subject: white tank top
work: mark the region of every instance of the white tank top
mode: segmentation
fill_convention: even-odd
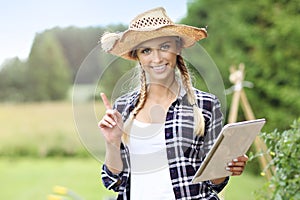
[[[166,150],[164,128],[164,124],[157,123],[151,124],[142,122],[135,120],[134,121],[131,129],[129,142],[128,146],[130,154],[131,170],[131,179],[130,192],[131,200],[163,200],[161,199],[171,200],[175,199],[172,186],[169,170],[167,157]]]

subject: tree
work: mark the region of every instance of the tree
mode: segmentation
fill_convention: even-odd
[[[16,102],[23,101],[25,100],[25,96],[24,92],[26,87],[26,77],[24,76],[26,71],[26,63],[17,58],[18,57],[11,59],[3,64],[3,66],[0,72],[0,101],[5,101]]]
[[[59,100],[65,98],[67,94],[68,90],[70,86],[70,77],[71,75],[69,66],[64,56],[60,45],[55,37],[49,32],[44,32],[46,33],[36,35],[29,57],[28,64],[27,78],[28,78],[28,89],[27,96],[28,100],[38,101],[49,100]]]
[[[257,117],[266,117],[268,122],[266,127],[268,131],[276,129],[283,130],[289,127],[290,122],[294,119],[300,116],[300,74],[299,61],[300,53],[299,49],[300,39],[300,0],[293,1],[285,0],[242,1],[232,0],[228,1],[212,0],[189,1],[188,8],[188,14],[181,22],[200,27],[208,26],[209,37],[201,42],[201,43],[212,57],[220,70],[224,80],[226,89],[231,86],[228,79],[229,75],[229,67],[234,64],[245,63],[246,69],[246,80],[254,83],[254,88],[246,91],[248,97],[251,105]],[[239,114],[239,120],[244,120],[243,116]],[[229,97],[228,103],[231,102]]]
[[[56,37],[61,45],[64,54],[70,65],[72,72],[72,78],[74,79],[79,68],[92,51],[98,44],[100,38],[104,31],[107,30],[116,31],[125,30],[125,26],[121,25],[110,25],[104,28],[102,27],[95,27],[79,28],[75,27],[59,28],[55,28],[48,31],[53,33]],[[97,73],[101,67],[101,62],[95,62],[89,66],[90,70],[88,71],[86,75],[89,76],[89,79],[84,79],[82,83],[84,84],[89,83],[94,83],[99,77],[95,76],[99,73]],[[97,59],[97,55],[93,55],[95,60]],[[100,51],[98,54],[100,55]]]

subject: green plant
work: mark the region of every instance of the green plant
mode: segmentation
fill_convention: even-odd
[[[258,199],[283,200],[300,200],[300,135],[300,118],[294,121],[290,129],[280,132],[276,130],[270,133],[263,133],[261,135],[268,147],[268,152],[272,157],[272,161],[270,162],[268,167],[275,167],[275,173],[272,178],[268,181],[266,186],[264,190],[257,193]]]

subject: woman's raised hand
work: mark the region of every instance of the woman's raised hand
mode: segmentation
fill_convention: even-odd
[[[121,139],[123,132],[123,122],[121,114],[116,110],[113,110],[111,105],[106,96],[104,93],[100,93],[103,102],[106,109],[106,113],[103,117],[99,122],[98,125],[102,132],[104,136],[107,143],[112,144],[118,145],[121,143]]]

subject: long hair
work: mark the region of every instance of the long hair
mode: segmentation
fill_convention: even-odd
[[[124,124],[124,132],[122,136],[122,138],[123,142],[128,143],[129,139],[129,136],[132,125],[134,119],[138,113],[143,107],[146,101],[147,95],[147,86],[146,75],[144,70],[141,70],[140,81],[141,81],[140,94],[137,105],[134,108],[127,119]]]
[[[189,104],[191,104],[193,106],[194,116],[194,125],[195,123],[194,133],[197,135],[203,136],[204,135],[205,125],[204,118],[202,112],[202,111],[197,104],[197,102],[193,88],[189,71],[188,70],[181,55],[177,55],[177,68],[179,69],[181,77],[182,82],[185,89],[187,93],[187,97]]]

